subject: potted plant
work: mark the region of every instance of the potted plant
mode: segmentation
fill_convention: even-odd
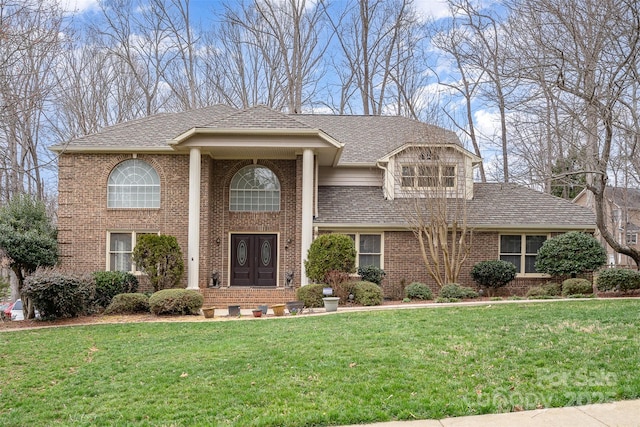
[[[214,318],[215,308],[216,307],[203,307],[202,310],[203,314],[205,318]]]
[[[304,302],[302,301],[291,301],[286,303],[286,305],[287,309],[290,314],[298,314],[302,312],[304,307]]]
[[[284,314],[285,304],[276,304],[271,307],[273,311],[275,316],[283,316]]]
[[[261,317],[263,313],[262,309],[258,308],[252,310],[252,313],[254,317]]]
[[[325,287],[323,290],[323,295],[324,295],[323,299],[324,305],[326,312],[332,312],[337,311],[339,301],[339,297],[333,295],[333,288],[329,287]]]

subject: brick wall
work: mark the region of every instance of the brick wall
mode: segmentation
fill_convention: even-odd
[[[404,231],[395,231],[391,232],[385,232],[384,261],[386,275],[383,284],[385,298],[400,299],[404,297],[403,291],[404,287],[412,282],[421,282],[429,285],[436,296],[439,289],[436,283],[428,274],[421,255],[418,241],[412,232]],[[473,232],[471,250],[462,268],[458,283],[462,285],[477,288],[469,273],[474,264],[481,261],[499,259],[499,232]],[[551,280],[546,278],[518,278],[504,288],[499,289],[496,295],[504,296],[515,295],[524,295],[530,287],[540,285]]]
[[[159,209],[107,209],[107,183],[110,172],[121,161],[132,158],[132,155],[86,154],[65,153],[59,157],[59,185],[58,238],[60,250],[60,261],[62,266],[77,271],[89,272],[106,269],[107,259],[107,231],[112,230],[158,231],[162,233],[176,236],[183,251],[185,265],[186,256],[188,225],[188,168],[189,158],[185,155],[138,155],[138,158],[147,161],[156,169],[161,181],[161,203]]]

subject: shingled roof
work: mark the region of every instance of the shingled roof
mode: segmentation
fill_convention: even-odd
[[[513,184],[495,183],[475,183],[474,188],[474,196],[472,200],[467,201],[467,219],[469,226],[476,228],[496,229],[500,228],[543,229],[547,230],[560,229],[591,230],[595,229],[595,215],[588,209],[574,204],[566,200]],[[319,187],[318,208],[318,215],[314,222],[315,225],[337,226],[348,225],[391,227],[407,227],[407,222],[400,213],[410,208],[411,199],[384,200],[381,187],[327,186]],[[459,203],[455,199],[451,199],[450,203]]]
[[[407,118],[395,116],[355,116],[296,114],[285,114],[263,106],[258,106],[242,110],[223,105],[217,105],[209,107],[178,113],[164,113],[107,127],[98,133],[81,137],[67,143],[50,147],[55,151],[62,151],[66,149],[94,151],[99,150],[110,151],[144,149],[171,150],[168,141],[195,127],[223,129],[275,129],[290,130],[311,129],[320,130],[345,145],[339,164],[365,163],[372,164],[393,150],[409,142],[433,144],[460,144],[455,132]]]

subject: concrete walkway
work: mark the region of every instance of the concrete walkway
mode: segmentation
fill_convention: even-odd
[[[498,414],[458,417],[439,420],[396,421],[346,427],[361,427],[365,426],[378,427],[509,427],[622,427],[640,427],[640,400],[631,400],[601,404],[595,404],[584,406],[544,409]]]

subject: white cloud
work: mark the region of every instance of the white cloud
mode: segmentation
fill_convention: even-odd
[[[418,12],[421,13],[426,17],[437,19],[444,18],[451,15],[446,1],[442,0],[416,0],[414,4]]]

